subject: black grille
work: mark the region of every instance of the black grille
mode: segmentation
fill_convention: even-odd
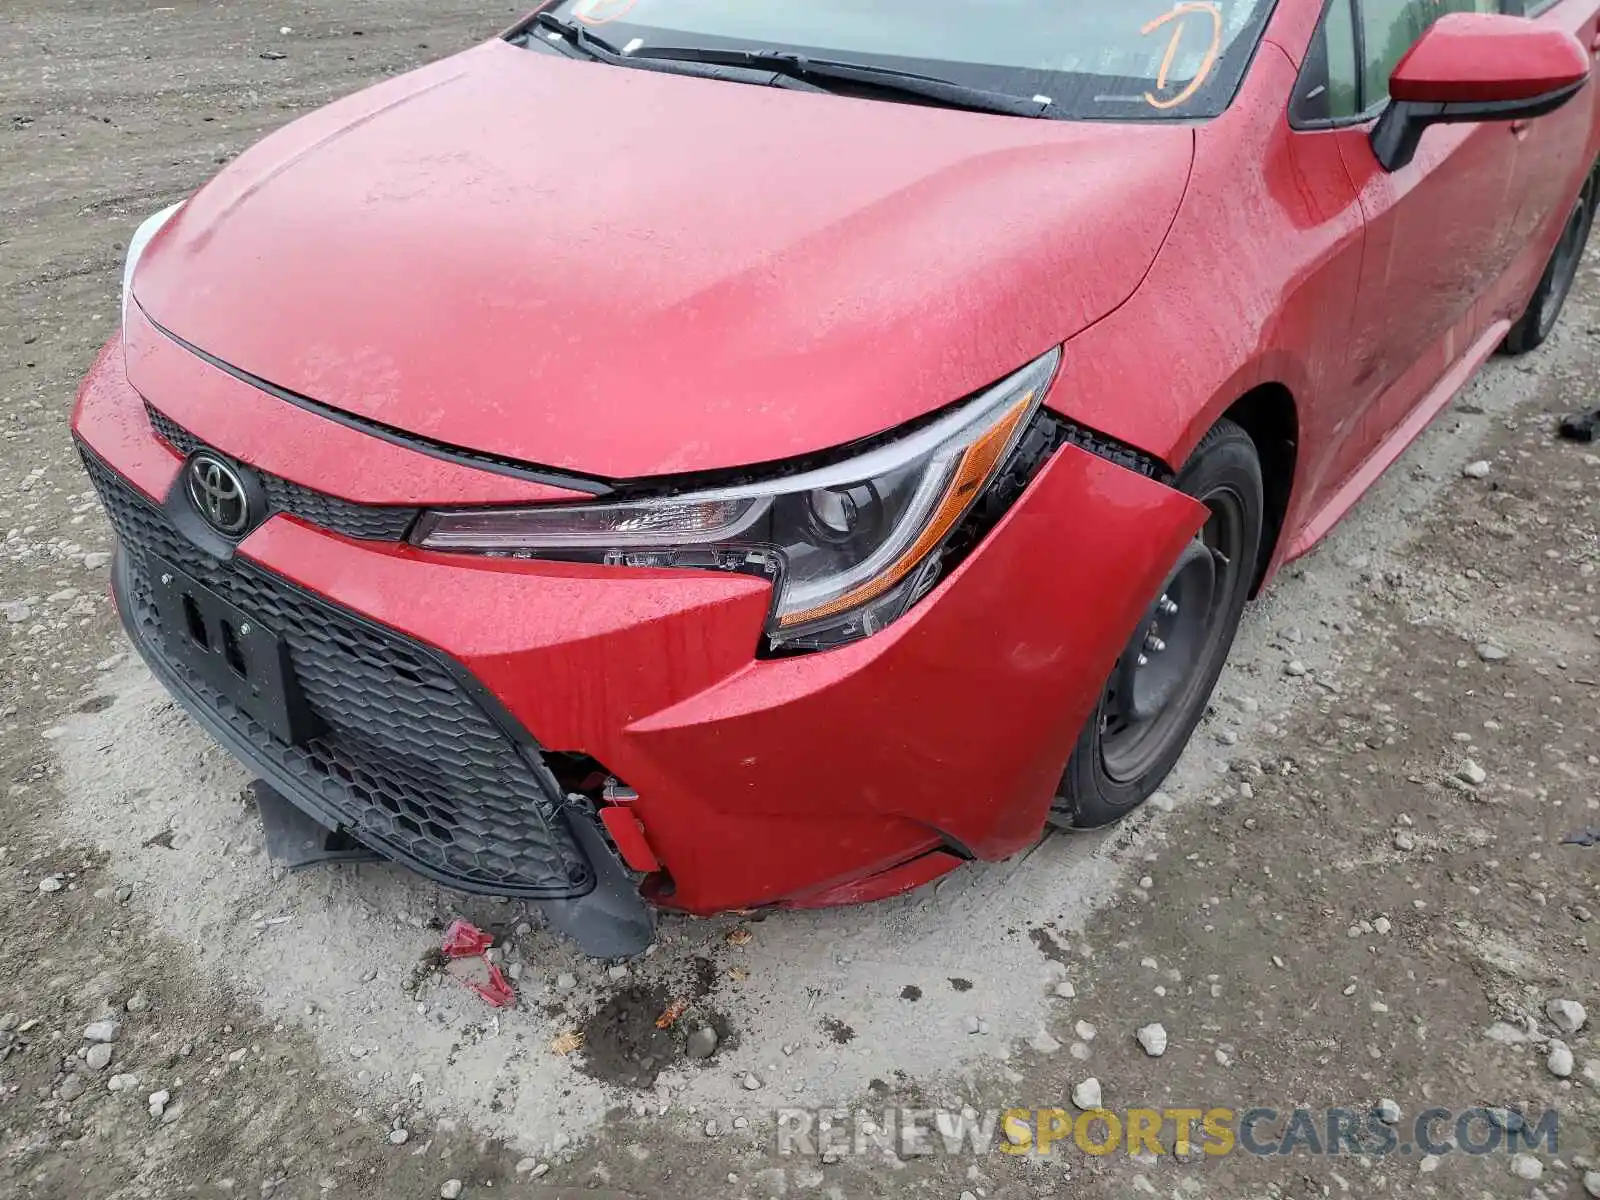
[[[294,516],[316,526],[354,538],[366,540],[398,541],[404,538],[420,511],[417,507],[364,505],[326,494],[272,474],[255,470],[272,511]],[[147,402],[145,406],[150,423],[160,437],[186,457],[203,448],[210,449],[197,437]]]
[[[160,511],[86,450],[85,466],[115,526],[127,560],[123,603],[130,632],[156,668],[221,729],[234,748],[284,791],[297,792],[362,840],[390,857],[464,890],[542,898],[571,897],[592,887],[593,869],[572,840],[559,809],[561,793],[532,746],[519,746],[473,695],[461,669],[434,651],[314,597],[241,559],[221,563],[190,544]],[[296,680],[307,704],[327,729],[298,746],[279,741],[172,656],[150,595],[149,556],[159,556],[261,622],[286,643]]]

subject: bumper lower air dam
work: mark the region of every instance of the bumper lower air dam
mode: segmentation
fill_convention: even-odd
[[[86,450],[84,462],[119,535],[112,586],[124,626],[154,674],[208,732],[311,818],[444,885],[472,893],[517,896],[538,904],[552,925],[598,957],[640,952],[652,937],[652,916],[589,814],[571,809],[529,737],[458,663],[415,641],[303,591],[280,577],[237,558],[223,563],[189,545],[165,514]],[[293,744],[275,738],[171,652],[152,594],[149,563],[167,562],[269,625],[285,644],[296,680],[320,726],[315,735]]]

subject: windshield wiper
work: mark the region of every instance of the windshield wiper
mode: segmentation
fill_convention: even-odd
[[[814,82],[853,83],[894,94],[929,100],[946,106],[1000,114],[1033,117],[1044,116],[1051,107],[1050,101],[972,87],[938,77],[864,63],[814,58],[793,51],[723,49],[707,47],[644,47],[634,50],[628,58],[707,63],[767,69],[795,78]]]
[[[592,33],[582,25],[566,21],[548,12],[539,12],[533,20],[538,27],[558,35],[557,39],[536,39],[531,30],[524,37],[542,43],[556,42],[567,55],[578,55],[607,64],[667,73],[688,75],[818,92],[827,90],[816,84],[783,74],[770,67],[760,67],[739,63],[726,63],[689,59],[654,59],[625,53],[610,42]]]
[[[591,57],[609,63],[649,68],[654,63],[673,63],[769,72],[780,86],[835,84],[855,84],[896,95],[928,100],[944,106],[999,114],[1032,117],[1047,115],[1051,101],[971,87],[942,78],[863,63],[813,58],[792,51],[729,49],[687,46],[641,47],[626,53],[583,27],[542,11],[533,19],[538,26],[561,35],[566,41]]]

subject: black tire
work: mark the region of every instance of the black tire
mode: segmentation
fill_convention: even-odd
[[[1596,176],[1592,174],[1585,183],[1527,307],[1501,343],[1501,352],[1512,356],[1525,354],[1543,343],[1555,327],[1577,274],[1593,223],[1596,198]]]
[[[1260,460],[1254,442],[1241,427],[1224,418],[1206,434],[1179,473],[1176,486],[1208,505],[1213,515],[1185,551],[1136,628],[1077,741],[1050,812],[1049,823],[1061,828],[1096,828],[1124,817],[1156,791],[1177,761],[1201,717],[1230,650],[1255,575],[1265,504]],[[1187,601],[1164,608],[1170,591]],[[1176,658],[1150,664],[1167,651],[1180,651]]]

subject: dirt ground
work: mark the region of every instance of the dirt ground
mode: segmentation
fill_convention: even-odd
[[[1209,716],[1162,797],[1117,831],[1049,839],[1014,862],[969,868],[911,896],[866,909],[704,921],[665,919],[653,952],[628,965],[585,962],[516,906],[465,900],[386,867],[332,868],[286,876],[266,860],[242,770],[180,715],[126,650],[105,592],[109,537],[65,431],[75,384],[116,322],[121,254],[137,220],[186,193],[263,132],[378,77],[472,44],[514,20],[515,7],[439,0],[144,4],[135,0],[7,0],[0,26],[0,1092],[0,1195],[24,1197],[433,1197],[448,1192],[536,1197],[1031,1197],[1579,1196],[1600,1152],[1600,974],[1588,939],[1600,904],[1600,849],[1562,841],[1600,821],[1600,450],[1554,439],[1555,415],[1600,404],[1600,280],[1589,266],[1556,338],[1529,359],[1493,362],[1339,529],[1253,606]],[[1559,1145],[1509,1153],[1178,1154],[1001,1153],[997,1133],[975,1154],[779,1152],[778,1109],[843,1108],[833,1125],[870,1135],[892,1108],[1062,1108],[1092,1075],[1108,1108],[1368,1109],[1393,1099],[1403,1135],[1424,1108],[1555,1111]],[[520,999],[498,1014],[438,970],[428,954],[455,915],[491,930]],[[1574,1034],[1558,1031],[1546,1009],[1562,998],[1596,1014]],[[708,1026],[720,1036],[710,1059],[687,1057],[688,1034]],[[1147,1055],[1134,1031],[1161,1023],[1166,1053]],[[107,1052],[83,1034],[106,1019],[120,1024]],[[653,1018],[680,1002],[685,1015],[663,1032]],[[577,1032],[588,1044],[564,1055],[551,1045]]]

